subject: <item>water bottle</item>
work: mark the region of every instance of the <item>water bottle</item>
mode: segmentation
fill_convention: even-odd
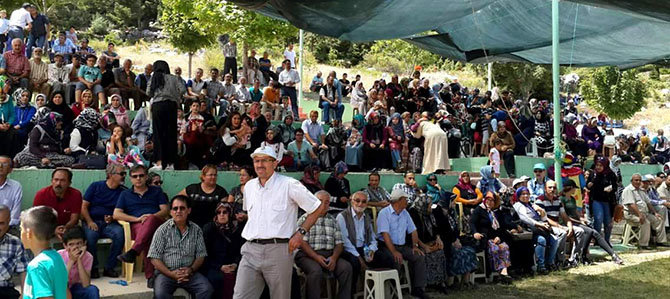
[[[364,253],[364,257],[365,261],[369,262],[371,258],[371,254],[372,252],[368,246],[369,245],[365,245],[363,249]]]

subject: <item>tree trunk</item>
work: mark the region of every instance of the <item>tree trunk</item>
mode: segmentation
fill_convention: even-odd
[[[248,68],[248,54],[249,46],[247,42],[245,40],[243,43],[243,55],[242,59],[243,65],[243,74],[241,75],[242,76],[238,75],[238,80],[239,82],[239,78],[244,77],[246,77]],[[247,83],[253,83],[250,78],[246,78]]]
[[[192,58],[194,53],[193,52],[189,52],[188,55],[189,58],[188,63],[188,74],[189,78],[192,78],[191,74],[192,66]]]

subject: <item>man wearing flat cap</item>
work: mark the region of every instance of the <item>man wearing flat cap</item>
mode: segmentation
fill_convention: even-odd
[[[294,250],[300,247],[304,236],[327,207],[298,181],[294,179],[274,172],[278,163],[275,151],[269,147],[260,147],[251,154],[257,178],[251,180],[245,185],[243,209],[248,212],[248,221],[242,233],[242,237],[248,241],[241,248],[242,259],[240,263],[233,297],[237,299],[259,298],[267,282],[271,298],[289,299],[291,291],[291,284]],[[308,215],[299,227],[297,224],[298,207],[304,210]]]

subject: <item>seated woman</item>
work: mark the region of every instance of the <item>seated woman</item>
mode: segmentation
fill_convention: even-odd
[[[260,147],[269,147],[273,149],[279,162],[278,166],[289,167],[293,167],[294,162],[293,161],[293,157],[287,154],[286,153],[286,149],[280,137],[276,135],[276,129],[273,127],[269,127],[266,131],[266,140],[261,143]]]
[[[123,128],[117,125],[112,125],[112,134],[106,145],[107,161],[108,164],[115,164],[124,165],[129,168],[135,165],[144,165],[146,166],[150,163],[144,159],[139,148],[133,144],[129,144],[124,131]]]
[[[434,205],[437,203],[443,198],[451,199],[452,194],[445,191],[442,188],[438,183],[437,177],[435,173],[431,173],[426,176],[427,185],[423,189],[423,191],[428,197]]]
[[[225,124],[220,128],[220,137],[216,139],[212,148],[213,158],[214,162],[225,167],[229,166],[233,169],[242,165],[251,165],[251,159],[249,155],[251,154],[251,144],[249,138],[252,130],[248,123],[243,121],[242,116],[237,112],[231,112]]]
[[[36,112],[36,108],[30,105],[30,100],[31,92],[22,88],[17,88],[13,95],[17,102],[16,106],[14,108],[14,120],[11,124],[17,133],[18,141],[20,146],[25,146],[30,130],[32,130],[31,121]],[[40,95],[44,98],[43,94]]]
[[[584,139],[580,138],[577,132],[576,126],[578,125],[578,120],[576,116],[572,115],[569,115],[564,118],[563,127],[563,132],[562,136],[563,140],[567,143],[569,148],[571,152],[577,156],[583,157],[587,157],[588,153],[588,147]]]
[[[58,113],[62,115],[63,126],[63,130],[68,134],[71,130],[74,118],[76,117],[73,112],[71,108],[66,105],[64,95],[61,91],[57,91],[52,93],[51,98],[46,106],[51,110],[49,111]],[[38,118],[36,124],[39,120]]]
[[[109,112],[113,113],[115,117],[117,125],[121,126],[124,130],[128,131],[130,127],[129,119],[127,113],[127,109],[123,106],[122,101],[122,97],[118,94],[113,94],[110,100],[110,104],[108,107]]]
[[[330,169],[337,163],[344,160],[345,156],[345,145],[347,141],[347,135],[346,131],[342,125],[340,120],[336,120],[334,119],[331,126],[328,131],[325,137],[325,145],[328,146],[328,149],[320,152],[322,166],[326,169]]]
[[[93,95],[91,91],[87,89],[86,89],[82,91],[81,96],[81,101],[78,103],[75,102],[72,106],[71,109],[74,115],[74,117],[78,116],[85,108],[92,108],[96,111],[99,111],[97,107],[93,107]]]
[[[389,124],[386,128],[387,133],[389,141],[389,145],[391,153],[392,160],[392,164],[393,168],[403,171],[399,168],[402,162],[401,151],[402,153],[403,145],[406,140],[405,136],[405,132],[402,120],[400,114],[396,112],[392,115],[391,120]]]
[[[192,199],[191,213],[188,218],[202,228],[214,215],[214,211],[218,203],[227,201],[229,195],[227,191],[217,183],[218,172],[216,166],[209,164],[203,167],[200,177],[201,182],[189,185],[178,193],[187,196]]]
[[[315,193],[320,190],[324,190],[324,186],[320,183],[320,175],[321,171],[319,166],[313,165],[305,167],[303,176],[300,181],[310,192]]]
[[[360,170],[362,165],[362,158],[363,154],[362,149],[363,146],[362,137],[358,129],[353,126],[350,130],[350,134],[345,145],[345,162],[350,169],[354,170]]]
[[[477,184],[476,188],[480,190],[480,195],[478,195],[478,200],[479,202],[474,205],[473,208],[480,202],[482,198],[481,195],[486,193],[490,191],[498,195],[506,191],[506,186],[498,179],[494,177],[493,173],[493,169],[491,165],[481,166],[480,171],[481,179]]]
[[[513,207],[519,217],[525,228],[529,229],[533,234],[533,241],[535,245],[535,256],[537,263],[537,272],[541,274],[547,274],[549,269],[555,268],[554,263],[559,245],[558,239],[553,236],[552,229],[547,220],[546,212],[536,205],[530,203],[530,193],[528,188],[524,187],[519,187],[516,192],[518,200]]]
[[[20,166],[53,167],[70,167],[76,160],[70,156],[71,152],[70,148],[65,146],[62,129],[63,125],[61,114],[54,112],[49,112],[40,119],[29,135],[28,145],[21,152],[16,155],[15,159]]]
[[[364,128],[362,136],[364,144],[363,151],[364,160],[363,165],[364,169],[368,170],[375,169],[388,169],[389,165],[390,155],[388,149],[388,136],[385,131],[383,123],[382,123],[378,114],[373,112],[371,115],[371,120]]]
[[[283,122],[277,125],[277,130],[276,135],[280,137],[282,143],[286,146],[295,139],[295,130],[296,130],[293,126],[294,119],[293,115],[288,115],[284,117]]]
[[[509,246],[503,240],[503,235],[508,234],[498,221],[495,211],[500,207],[500,198],[491,192],[487,192],[484,202],[474,209],[470,218],[469,224],[474,237],[476,240],[480,241],[480,249],[487,249],[487,254],[492,270],[499,272],[504,282],[509,283],[511,279],[508,273],[508,269],[511,265]]]
[[[343,210],[347,208],[351,192],[349,180],[344,177],[348,174],[348,169],[346,165],[343,161],[339,161],[335,166],[333,171],[330,176],[326,181],[325,185],[325,189],[331,196],[336,198],[336,201],[330,204],[331,208],[332,207],[338,208]]]
[[[76,158],[82,155],[97,154],[98,136],[97,130],[100,125],[100,116],[93,108],[85,108],[74,121],[74,128],[70,136],[69,146],[72,152],[72,156]]]
[[[218,203],[213,211],[213,220],[205,225],[203,229],[203,236],[208,254],[201,270],[208,279],[214,288],[214,292],[212,298],[220,298],[229,299],[233,298],[233,293],[236,277],[237,268],[241,260],[241,248],[245,241],[242,237],[243,225],[234,218],[232,205],[228,203]]]
[[[183,136],[183,140],[186,147],[186,153],[185,155],[189,163],[193,164],[200,168],[209,160],[210,150],[212,146],[213,142],[204,132],[204,120],[203,116],[199,114],[199,103],[194,101],[191,105],[191,110],[187,119],[186,125],[182,127],[181,135]]]
[[[35,108],[38,109],[48,104],[48,101],[46,95],[41,93],[37,95],[35,99]]]
[[[245,165],[240,168],[239,173],[239,180],[240,184],[232,189],[231,190],[228,197],[227,202],[232,205],[235,218],[239,223],[246,223],[248,217],[247,212],[243,209],[244,187],[247,182],[257,176],[253,167],[248,165]]]
[[[583,126],[581,134],[582,139],[585,141],[588,146],[588,149],[596,152],[597,153],[601,153],[604,140],[604,137],[601,132],[597,125],[597,118],[593,117],[588,120],[587,124]]]
[[[413,204],[409,211],[409,213],[416,227],[419,240],[419,246],[425,254],[425,262],[427,274],[427,285],[437,286],[442,292],[446,294],[446,282],[447,278],[446,267],[447,261],[445,256],[444,245],[440,237],[435,218],[431,207],[432,201],[430,197],[426,196],[420,196]]]

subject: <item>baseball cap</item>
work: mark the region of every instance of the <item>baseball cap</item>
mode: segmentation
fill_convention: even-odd
[[[259,147],[251,154],[251,158],[253,158],[257,156],[268,156],[274,159],[275,160],[277,160],[276,154],[274,150],[270,147]]]
[[[642,181],[645,182],[651,182],[655,180],[655,177],[654,176],[650,174],[645,174],[647,175],[642,176]]]
[[[544,164],[542,163],[536,163],[533,168],[535,170],[546,170],[546,168]]]
[[[409,196],[406,192],[401,189],[394,189],[391,193],[390,197],[390,201],[393,202],[395,202],[401,199],[402,197],[409,198]]]
[[[529,181],[531,178],[528,176],[523,175],[523,177],[522,175],[519,179],[523,181]]]
[[[516,188],[517,184],[523,183],[525,181],[519,178],[518,178],[514,180],[512,184],[512,187]]]

